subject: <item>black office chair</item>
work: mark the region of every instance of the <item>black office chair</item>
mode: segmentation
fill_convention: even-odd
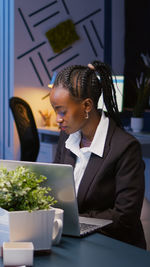
[[[22,99],[18,97],[13,97],[9,99],[9,105],[11,109],[15,122],[20,142],[21,150],[21,161],[36,161],[39,151],[40,145],[38,133],[34,117],[31,109],[28,103]]]

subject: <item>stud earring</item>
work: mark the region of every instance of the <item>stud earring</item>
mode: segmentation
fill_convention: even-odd
[[[85,119],[88,119],[89,117],[89,113],[86,111]]]

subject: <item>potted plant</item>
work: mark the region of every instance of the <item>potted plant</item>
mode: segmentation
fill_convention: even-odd
[[[144,120],[143,115],[144,117],[144,112],[147,104],[149,100],[150,94],[150,60],[149,56],[144,56],[142,53],[143,60],[145,64],[146,68],[146,71],[141,73],[139,78],[136,79],[137,96],[137,100],[135,105],[133,109],[133,113],[131,119],[131,128],[133,131],[134,132],[140,132],[143,128]]]
[[[41,184],[47,178],[43,175],[39,175],[28,169],[22,166],[18,166],[16,169],[8,171],[6,168],[0,168],[0,225],[0,229],[3,234],[4,241],[32,241],[34,245],[35,250],[49,250],[51,246],[52,227],[54,219],[55,211],[52,207],[56,202],[56,201],[53,197],[49,195],[51,188],[49,187],[42,187]],[[2,237],[1,240],[2,243]]]

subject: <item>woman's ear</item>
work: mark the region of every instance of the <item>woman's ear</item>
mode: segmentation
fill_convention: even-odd
[[[93,106],[93,102],[91,98],[86,98],[83,102],[84,107],[85,111],[89,113],[93,108],[94,104]]]

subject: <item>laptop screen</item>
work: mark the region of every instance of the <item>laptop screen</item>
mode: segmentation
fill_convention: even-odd
[[[118,107],[119,112],[122,112],[123,108],[123,99],[124,83],[124,76],[112,76],[114,85],[116,91],[116,95]],[[101,96],[98,103],[98,108],[103,109],[105,112],[106,110],[106,108],[104,104],[103,98],[102,94]]]

